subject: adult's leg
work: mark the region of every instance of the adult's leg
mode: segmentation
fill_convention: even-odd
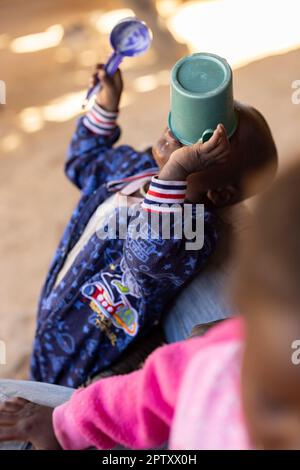
[[[19,397],[24,398],[38,404],[51,407],[55,407],[69,400],[74,390],[70,388],[38,382],[7,380],[0,380],[0,402],[6,401],[8,398],[15,397]],[[31,449],[31,445],[29,443],[15,442],[5,442],[0,444],[0,450],[22,450]]]

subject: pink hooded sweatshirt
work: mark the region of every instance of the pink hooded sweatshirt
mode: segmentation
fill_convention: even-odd
[[[241,358],[243,349],[243,325],[241,319],[231,319],[223,322],[208,332],[205,336],[165,346],[157,350],[149,356],[143,368],[128,375],[111,377],[100,380],[87,388],[76,391],[68,402],[56,408],[53,414],[53,422],[56,436],[63,448],[70,450],[94,447],[101,449],[111,449],[118,445],[134,449],[156,448],[169,441],[169,449],[183,450],[194,449],[249,449],[250,445],[241,408],[240,385]]]

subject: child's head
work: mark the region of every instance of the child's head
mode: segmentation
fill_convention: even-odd
[[[243,363],[242,392],[245,412],[251,437],[255,446],[271,449],[286,448],[300,448],[300,365],[293,364],[292,355],[297,359],[300,355],[292,347],[293,342],[300,339],[300,164],[286,174],[267,192],[258,205],[254,215],[253,224],[243,244],[237,272],[235,291],[237,305],[246,318],[246,346]],[[300,352],[300,342],[297,348]]]
[[[192,201],[212,204],[216,207],[223,207],[240,201],[247,197],[264,189],[273,178],[277,168],[277,150],[270,130],[265,120],[259,112],[253,108],[236,102],[235,107],[238,117],[238,128],[230,140],[231,148],[231,157],[228,163],[210,168],[202,172],[196,173],[188,177],[188,198]],[[153,155],[159,167],[163,167],[173,152],[182,146],[172,135],[168,128],[153,148]],[[247,189],[251,186],[252,190],[251,195]],[[253,186],[253,180],[258,183]],[[265,175],[261,180],[260,175]]]

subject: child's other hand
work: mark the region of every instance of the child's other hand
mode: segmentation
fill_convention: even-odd
[[[178,141],[176,139],[173,135],[169,128],[165,128],[163,134],[157,142],[152,148],[152,152],[157,165],[161,168],[167,163],[170,157],[174,151],[182,147],[182,144]]]
[[[38,450],[57,450],[61,449],[54,432],[52,422],[53,409],[45,406],[38,405],[21,398],[12,398],[0,404],[0,441],[20,441],[29,442]]]
[[[227,163],[230,157],[230,143],[228,139],[226,131],[223,125],[219,124],[210,140],[204,143],[199,143],[189,146],[184,146],[173,152],[169,160],[165,166],[161,171],[159,177],[163,179],[174,180],[185,180],[190,174],[203,171],[210,167]]]
[[[97,64],[96,69],[90,80],[90,86],[94,86],[97,82],[97,79],[99,79],[101,83],[102,87],[97,95],[96,100],[97,103],[106,110],[113,112],[118,111],[119,105],[120,100],[123,89],[123,82],[122,75],[120,69],[112,76],[108,76],[105,71],[103,64]]]

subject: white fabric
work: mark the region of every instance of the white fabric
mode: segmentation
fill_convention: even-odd
[[[80,238],[69,253],[61,270],[58,274],[55,284],[55,288],[60,283],[73,264],[76,258],[81,251],[100,227],[104,226],[105,222],[117,207],[121,207],[122,203],[121,195],[127,197],[127,207],[128,207],[142,200],[142,198],[136,197],[128,197],[129,195],[133,194],[140,189],[145,182],[150,180],[152,178],[148,176],[148,177],[141,178],[128,184],[119,192],[111,196],[98,207],[90,219],[83,232]]]

